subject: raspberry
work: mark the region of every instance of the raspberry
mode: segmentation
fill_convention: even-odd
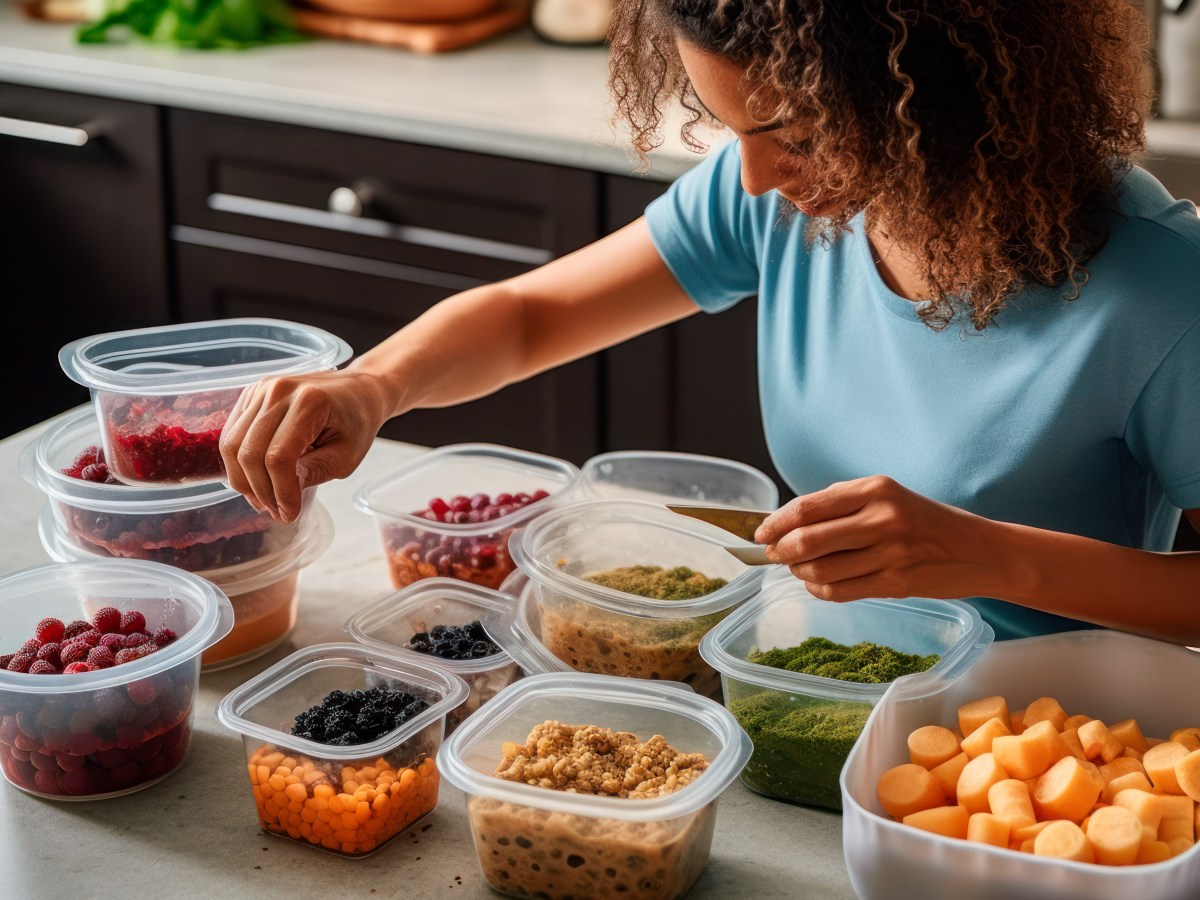
[[[74,663],[84,661],[89,654],[91,649],[85,642],[76,640],[69,643],[63,646],[60,651],[60,662],[65,668]]]
[[[136,704],[140,706],[145,706],[153,702],[156,698],[156,691],[153,682],[149,679],[142,680],[133,682],[127,685],[126,690],[131,700]]]
[[[138,632],[128,635],[124,635],[121,647],[121,649],[131,649],[150,642],[150,638],[142,632]]]
[[[17,652],[6,666],[6,671],[19,672],[23,673],[27,672],[34,662],[36,662],[36,655],[24,652]]]
[[[49,662],[42,660],[35,660],[28,670],[29,674],[60,674],[59,669]]]
[[[87,657],[87,664],[96,669],[100,669],[112,667],[116,664],[113,652],[109,647],[96,647],[90,651]]]
[[[131,635],[137,632],[141,632],[145,629],[146,623],[144,615],[137,611],[132,610],[125,612],[121,615],[119,629],[120,633],[124,635]]]
[[[119,631],[122,619],[122,613],[117,609],[111,606],[100,609],[93,618],[92,623],[94,629],[102,634],[109,634]]]
[[[102,636],[99,632],[92,629],[77,635],[73,640],[76,642],[84,642],[90,647],[98,646],[99,641]]]
[[[72,464],[71,469],[75,471],[79,471],[103,459],[103,455],[101,450],[95,446],[89,446],[79,453]],[[71,472],[64,470],[67,475]]]
[[[36,656],[42,645],[41,641],[40,641],[35,638],[27,641],[19,648],[18,653],[28,653]]]
[[[153,642],[160,647],[164,646],[176,640],[177,636],[175,632],[169,628],[164,627],[157,630],[153,636]]]
[[[93,671],[92,667],[87,662],[75,662],[66,666],[62,674],[75,674]]]
[[[0,655],[0,669],[7,669],[8,664],[16,657],[16,653]]]
[[[144,657],[151,654],[159,649],[157,645],[152,643],[147,643],[136,647],[124,649],[117,653],[115,659],[117,665],[128,663]]]
[[[86,481],[98,483],[107,483],[109,478],[109,473],[107,465],[104,462],[91,464],[85,467],[80,471],[79,478]]]
[[[60,619],[49,617],[42,620],[37,625],[35,631],[36,638],[42,643],[56,643],[62,640],[65,629],[65,625]]]
[[[61,645],[58,643],[45,643],[39,650],[36,655],[37,660],[49,662],[57,668],[61,665],[60,652],[61,654]]]
[[[75,620],[66,625],[63,637],[59,640],[64,641],[70,640],[85,632],[92,630],[92,625],[86,621],[80,620]]]
[[[125,647],[125,636],[115,633],[106,633],[101,638],[97,647],[106,647],[112,650],[114,653]]]

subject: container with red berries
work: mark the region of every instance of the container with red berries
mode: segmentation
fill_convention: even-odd
[[[499,641],[499,628],[512,601],[509,595],[455,579],[438,577],[421,580],[360,610],[346,622],[345,631],[357,642],[404,656],[414,654],[457,675],[467,682],[470,692],[464,703],[449,714],[446,729],[448,735],[468,716],[524,673]]]
[[[515,568],[507,547],[511,533],[545,511],[557,498],[569,494],[580,471],[568,461],[489,444],[461,444],[430,451],[404,466],[363,486],[354,496],[357,507],[377,517],[393,587],[402,588],[423,578],[449,577],[496,589]]]
[[[101,560],[34,567],[0,578],[0,617],[6,625],[0,644],[0,770],[12,785],[29,793],[56,800],[100,799],[135,792],[162,780],[180,765],[188,750],[201,653],[228,633],[233,621],[232,607],[219,589],[198,576],[152,562],[128,560]]]
[[[219,448],[220,433],[243,389],[265,376],[294,375],[335,368],[351,356],[350,346],[331,334],[309,326],[272,319],[229,319],[107,333],[82,339],[62,347],[58,358],[68,376],[91,390],[108,468],[117,479],[130,484],[157,485],[220,481],[224,474]]]

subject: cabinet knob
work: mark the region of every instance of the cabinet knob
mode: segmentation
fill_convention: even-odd
[[[361,217],[371,199],[371,191],[367,186],[359,184],[354,186],[343,186],[335,188],[330,194],[327,203],[327,207],[330,212],[355,217]]]

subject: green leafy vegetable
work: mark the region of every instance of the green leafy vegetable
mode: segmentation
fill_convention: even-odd
[[[151,42],[198,48],[245,48],[263,44],[293,42],[305,39],[294,28],[289,8],[283,0],[116,0],[116,4],[98,21],[81,26],[75,35],[80,43],[103,43],[131,34],[139,36]]]

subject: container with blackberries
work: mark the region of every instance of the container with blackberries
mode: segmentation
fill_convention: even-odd
[[[197,576],[150,561],[99,560],[88,562],[48,565],[20,571],[0,579],[0,616],[6,624],[0,643],[0,770],[11,784],[31,794],[58,800],[102,799],[147,788],[176,770],[188,752],[201,654],[228,633],[234,619],[231,604],[217,587]]]
[[[377,518],[393,587],[402,588],[425,578],[448,577],[496,589],[515,568],[507,548],[510,535],[573,488],[580,472],[574,465],[559,459],[488,444],[460,444],[436,449],[365,485],[355,496],[356,506]]]
[[[447,734],[451,733],[463,720],[499,692],[525,674],[501,644],[494,637],[512,600],[507,594],[449,578],[437,577],[422,580],[359,611],[346,622],[345,631],[356,641],[366,646],[406,656],[414,654],[463,678],[471,690],[463,704],[450,713],[447,724]]]

